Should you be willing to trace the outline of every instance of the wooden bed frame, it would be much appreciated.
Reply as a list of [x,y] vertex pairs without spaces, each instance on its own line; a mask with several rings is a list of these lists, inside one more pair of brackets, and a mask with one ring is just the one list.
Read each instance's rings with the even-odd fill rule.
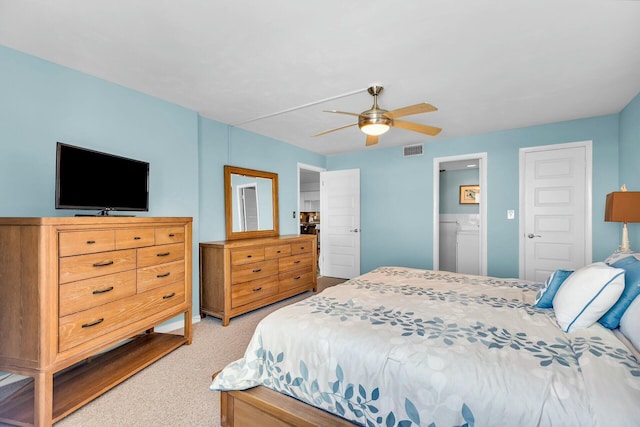
[[[277,392],[263,386],[258,386],[247,390],[237,391],[222,391],[220,396],[221,410],[221,416],[220,420],[222,427],[243,427],[247,426],[276,427],[290,426],[301,427],[325,427],[329,426],[346,427],[353,427],[354,424],[346,420],[293,398]],[[255,422],[259,420],[259,425]]]

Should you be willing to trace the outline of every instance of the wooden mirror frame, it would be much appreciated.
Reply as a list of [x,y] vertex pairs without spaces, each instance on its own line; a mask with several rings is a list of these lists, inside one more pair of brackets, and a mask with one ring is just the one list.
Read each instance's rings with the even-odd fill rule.
[[[278,195],[278,174],[274,173],[244,168],[226,165],[224,167],[224,181],[226,232],[226,239],[230,240],[265,237],[274,237],[279,235],[279,218]],[[273,229],[267,230],[241,231],[233,231],[233,191],[231,177],[233,174],[267,179],[271,179],[272,183],[272,203]]]

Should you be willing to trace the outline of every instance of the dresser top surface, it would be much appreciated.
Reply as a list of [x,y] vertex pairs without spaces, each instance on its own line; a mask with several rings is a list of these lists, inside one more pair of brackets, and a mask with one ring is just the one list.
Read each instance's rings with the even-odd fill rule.
[[192,217],[154,217],[120,216],[74,216],[72,217],[0,217],[0,225],[5,225],[46,226],[69,225],[96,225],[100,226],[107,225],[132,224],[149,225],[167,223],[188,223],[192,222]]
[[299,235],[282,235],[274,237],[243,239],[208,242],[200,242],[200,246],[229,247],[239,247],[260,245],[264,245],[284,243],[285,244],[292,241],[307,240],[315,239],[315,235],[308,235],[303,234]]

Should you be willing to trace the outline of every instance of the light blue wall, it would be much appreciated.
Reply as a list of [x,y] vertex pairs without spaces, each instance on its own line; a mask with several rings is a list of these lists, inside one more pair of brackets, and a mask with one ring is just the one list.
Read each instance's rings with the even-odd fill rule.
[[524,147],[593,140],[593,260],[602,260],[617,248],[618,237],[603,220],[605,195],[618,184],[618,114],[596,118],[558,123],[439,141],[425,141],[425,155],[418,157],[403,158],[401,146],[327,157],[328,170],[359,168],[361,172],[361,268],[363,272],[381,265],[400,265],[422,268],[432,268],[433,209],[432,198],[434,158],[482,152],[487,152],[488,242],[488,275],[502,277],[518,277],[518,220],[506,220],[506,210],[511,209],[518,211],[519,149]]
[[[223,165],[228,164],[279,173],[280,226],[282,234],[298,233],[298,220],[291,215],[297,208],[297,162],[331,169],[360,168],[362,184],[362,272],[378,266],[394,264],[430,268],[432,258],[432,198],[433,158],[471,153],[488,152],[488,273],[497,276],[518,276],[518,221],[506,221],[506,209],[518,209],[518,148],[587,140],[593,140],[593,260],[603,259],[619,246],[619,227],[603,222],[604,196],[625,181],[631,190],[640,188],[635,159],[640,158],[640,102],[638,95],[621,114],[439,141],[426,141],[424,157],[403,158],[401,147],[377,149],[337,156],[325,157],[281,142],[200,117],[196,112],[0,46],[0,216],[67,216],[74,212],[54,210],[55,142],[60,141],[151,162],[150,216],[190,216],[194,218],[194,255],[199,241],[224,240]],[[194,256],[194,303],[197,308],[198,258]],[[632,241],[640,241],[640,231],[631,226]],[[619,132],[622,140],[618,152]]]
[[71,216],[75,211],[54,210],[56,141],[58,141],[150,162],[150,212],[139,214],[152,216],[173,215],[194,216],[198,207],[197,189],[198,179],[197,168],[197,113],[122,87],[0,46],[0,156],[0,216]]
[[299,221],[291,214],[298,209],[298,162],[314,166],[325,168],[325,157],[315,153],[272,139],[200,117],[200,212],[201,224],[200,242],[225,240],[224,198],[223,185],[224,174],[223,169],[224,165],[229,165],[278,173],[279,215],[280,234],[299,234]]
[[459,190],[461,185],[479,185],[479,169],[475,168],[473,169],[468,169],[444,171],[440,173],[440,189],[439,214],[479,214],[479,204],[459,204],[460,192]]
[[[140,216],[188,216],[194,218],[193,227],[194,235],[198,235],[198,115],[194,112],[178,106],[105,81],[4,47],[0,48],[0,147],[0,216],[71,216],[78,211],[54,210],[56,141],[150,162],[150,195],[149,212],[135,212]],[[197,255],[193,262],[194,284],[198,283]],[[197,240],[194,244],[194,254],[197,254]],[[197,295],[193,296],[194,303],[198,303]]]
[[[623,110],[620,114],[620,149],[619,156],[620,170],[618,186],[609,190],[614,191],[618,189],[620,185],[626,184],[629,191],[640,191],[640,92]],[[628,224],[630,245],[633,250],[640,251],[640,224]],[[610,225],[619,236],[621,236],[621,224],[610,224]]]
[[228,151],[227,134],[229,127],[219,122],[199,117],[199,192],[200,208],[199,212],[200,224],[200,241],[213,241],[224,240],[225,236],[224,178],[223,166],[228,163]]
[[280,173],[280,226],[283,233],[293,234],[298,232],[297,219],[291,219],[291,212],[297,209],[297,162],[325,167],[325,157],[314,153],[200,117],[196,112],[31,56],[0,46],[0,216],[70,216],[79,211],[55,210],[55,157],[57,141],[150,162],[150,212],[134,214],[141,216],[193,216],[193,303],[195,313],[199,306],[198,243],[204,240],[219,240],[225,237],[223,179],[223,165],[229,164]]

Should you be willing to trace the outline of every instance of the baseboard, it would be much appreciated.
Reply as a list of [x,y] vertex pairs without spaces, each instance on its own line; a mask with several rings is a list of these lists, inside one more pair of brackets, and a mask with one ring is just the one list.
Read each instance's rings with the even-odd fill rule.
[[[178,317],[180,318],[173,319],[158,326],[154,328],[156,332],[165,333],[171,332],[184,327],[184,322],[182,317]],[[194,315],[192,318],[192,324],[195,324],[201,321],[200,315]]]

